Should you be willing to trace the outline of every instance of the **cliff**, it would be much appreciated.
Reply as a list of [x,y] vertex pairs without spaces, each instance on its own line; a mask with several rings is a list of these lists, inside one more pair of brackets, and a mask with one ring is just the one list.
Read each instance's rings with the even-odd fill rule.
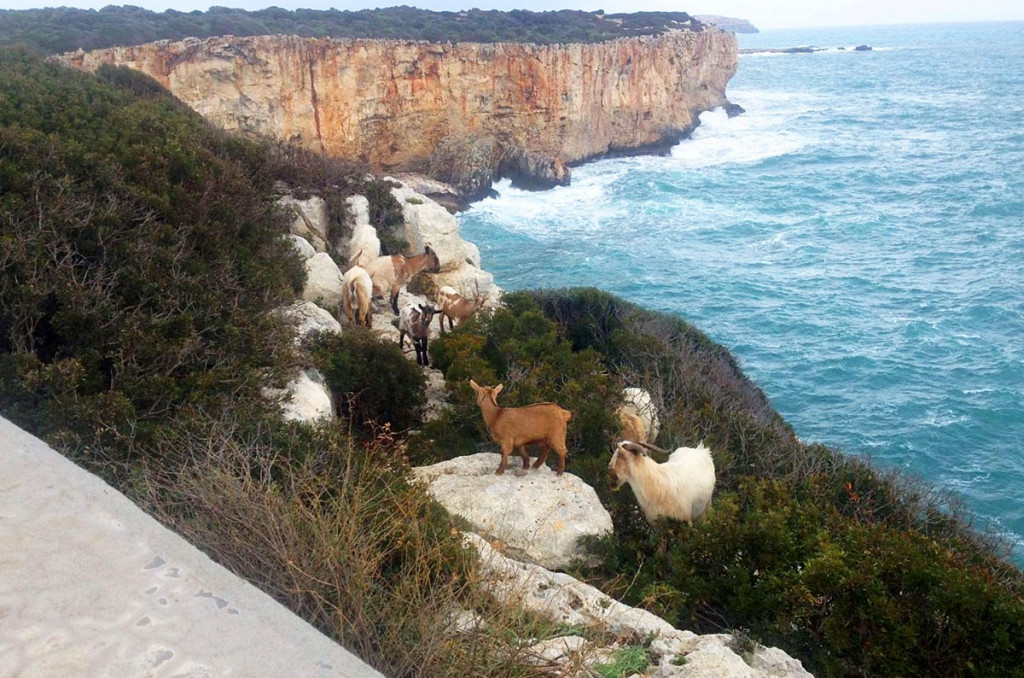
[[704,31],[673,30],[662,35],[620,39],[596,44],[543,45],[516,43],[438,43],[273,36],[196,39],[64,54],[60,61],[91,71],[103,64],[125,65],[148,73],[195,110],[222,127],[289,140],[338,157],[366,162],[376,172],[422,172],[456,185],[468,198],[487,190],[497,173],[549,185],[568,182],[567,164],[610,153],[647,151],[667,147],[692,131],[700,112],[726,104],[725,87],[739,63],[735,35],[707,27]]

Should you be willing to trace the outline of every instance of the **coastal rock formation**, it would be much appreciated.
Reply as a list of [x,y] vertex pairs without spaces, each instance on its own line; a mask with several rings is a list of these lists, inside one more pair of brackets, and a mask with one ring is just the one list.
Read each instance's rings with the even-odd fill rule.
[[225,129],[258,133],[295,142],[333,156],[367,162],[375,172],[425,172],[455,185],[467,198],[482,195],[499,172],[530,185],[551,185],[568,181],[567,164],[610,153],[665,149],[693,130],[700,112],[727,104],[725,89],[739,62],[734,34],[707,27],[701,31],[683,30],[593,44],[449,43],[312,38],[292,36],[226,37],[159,42],[62,55],[61,62],[91,71],[103,64],[125,65],[149,74],[195,110]]
[[519,560],[540,565],[549,569],[561,569],[589,556],[578,540],[586,536],[602,536],[612,531],[612,521],[593,489],[570,472],[558,477],[548,466],[524,471],[518,468],[518,458],[511,459],[510,471],[500,477],[494,474],[500,456],[495,453],[479,453],[413,469],[415,477],[425,483],[431,495],[451,513],[467,521],[473,531],[503,543],[505,552]]
[[[611,651],[626,645],[645,645],[651,665],[640,675],[650,678],[812,678],[800,662],[779,649],[766,647],[725,634],[697,635],[689,631],[677,629],[663,619],[643,609],[631,607],[610,598],[596,588],[563,573],[552,572],[540,566],[513,560],[497,550],[477,534],[465,533],[466,540],[479,554],[484,588],[498,600],[545,617],[568,628],[599,629],[617,638],[619,643],[609,648],[586,647],[591,643],[578,636],[561,637],[563,657],[550,657],[549,662],[564,664],[549,673],[556,675],[594,675],[586,670],[570,670],[588,657],[607,657]],[[477,621],[463,617],[460,622],[463,627],[471,627]]]

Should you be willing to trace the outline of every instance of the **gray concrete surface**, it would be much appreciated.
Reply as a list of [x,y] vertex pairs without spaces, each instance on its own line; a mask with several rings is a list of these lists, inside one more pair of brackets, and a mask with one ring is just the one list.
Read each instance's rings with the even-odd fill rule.
[[40,441],[0,417],[0,678],[211,678],[219,676],[256,677],[380,677],[377,672],[259,590],[210,560],[206,555],[154,520],[103,481],[78,467]]

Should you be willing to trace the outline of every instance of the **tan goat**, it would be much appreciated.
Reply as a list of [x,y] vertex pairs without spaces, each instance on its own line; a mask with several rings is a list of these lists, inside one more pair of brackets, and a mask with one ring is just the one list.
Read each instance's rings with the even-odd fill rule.
[[358,266],[353,266],[343,276],[342,305],[350,322],[357,320],[359,324],[369,328],[372,324],[371,309],[372,281],[366,270]]
[[710,451],[701,443],[695,448],[681,447],[672,452],[668,460],[659,464],[647,455],[647,449],[668,454],[665,450],[646,443],[623,440],[616,446],[608,467],[609,479],[612,489],[617,490],[624,484],[629,484],[646,519],[652,523],[661,517],[668,517],[690,524],[704,513],[710,504],[716,481],[714,463]]
[[545,402],[517,408],[505,408],[497,404],[496,397],[504,387],[500,384],[495,387],[481,386],[471,379],[470,384],[474,390],[487,429],[493,440],[501,446],[501,460],[495,475],[502,475],[507,468],[509,453],[517,448],[523,460],[523,469],[529,468],[529,456],[525,448],[526,444],[541,444],[541,451],[532,468],[536,469],[546,462],[552,447],[559,458],[557,474],[563,475],[567,451],[565,442],[567,423],[573,414],[554,403]]
[[440,288],[436,297],[436,302],[440,309],[439,319],[441,332],[445,333],[444,322],[447,316],[450,330],[454,330],[454,320],[461,324],[484,305],[486,298],[481,296],[477,286],[476,295],[471,299],[465,298],[452,287],[446,285]]
[[436,273],[440,271],[440,263],[437,254],[428,244],[422,253],[418,255],[407,257],[398,254],[379,257],[364,265],[373,282],[373,296],[382,296],[387,290],[390,294],[390,301],[393,312],[398,313],[397,301],[400,288],[415,276],[424,270],[431,273]]

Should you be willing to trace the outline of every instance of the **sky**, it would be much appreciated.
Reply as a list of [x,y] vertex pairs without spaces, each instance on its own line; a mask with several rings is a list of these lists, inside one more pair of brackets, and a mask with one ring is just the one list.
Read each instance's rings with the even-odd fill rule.
[[402,5],[437,11],[455,11],[472,8],[505,10],[520,9],[547,11],[556,9],[603,10],[608,13],[644,11],[685,11],[691,14],[712,14],[747,19],[760,29],[831,26],[1014,20],[1024,20],[1024,0],[777,0],[770,2],[762,0],[452,0],[128,0],[121,2],[106,0],[0,0],[0,9],[26,9],[53,6],[99,9],[108,5],[128,4],[158,12],[173,9],[180,11],[207,10],[211,5],[256,10],[273,6],[289,9],[326,9],[353,10]]

